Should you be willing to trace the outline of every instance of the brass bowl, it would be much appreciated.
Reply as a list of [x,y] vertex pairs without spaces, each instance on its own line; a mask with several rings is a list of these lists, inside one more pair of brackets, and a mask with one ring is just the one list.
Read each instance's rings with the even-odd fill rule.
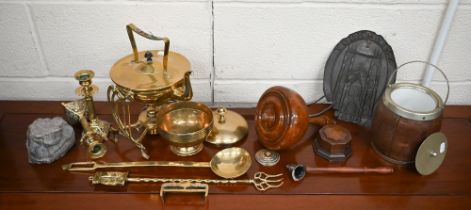
[[168,104],[161,107],[157,115],[157,122],[159,134],[169,141],[171,151],[175,154],[181,156],[188,156],[195,155],[203,149],[203,143],[213,128],[213,115],[211,109],[202,103],[192,102],[178,102],[176,103]]

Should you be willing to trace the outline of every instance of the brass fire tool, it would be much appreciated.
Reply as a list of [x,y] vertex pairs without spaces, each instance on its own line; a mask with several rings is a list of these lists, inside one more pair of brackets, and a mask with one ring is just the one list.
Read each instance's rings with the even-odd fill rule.
[[82,96],[82,99],[61,104],[65,107],[66,118],[68,122],[72,124],[80,122],[83,128],[83,133],[80,142],[87,147],[88,154],[91,159],[96,159],[102,157],[106,154],[107,150],[106,146],[103,143],[104,140],[108,140],[108,136],[110,132],[110,123],[107,122],[100,119],[96,116],[93,99],[93,95],[98,91],[98,87],[92,84],[92,79],[94,76],[94,72],[90,70],[81,70],[75,73],[75,79],[79,81],[80,86],[75,91],[78,96]]
[[175,161],[149,161],[127,162],[106,163],[104,162],[98,163],[93,161],[87,162],[78,162],[66,164],[62,166],[62,169],[68,171],[93,171],[97,169],[125,168],[146,167],[176,167],[199,168],[209,168],[217,175],[223,178],[236,178],[244,174],[249,170],[252,161],[249,153],[244,148],[232,147],[220,151],[214,155],[210,162]]
[[90,176],[89,179],[95,185],[99,184],[109,186],[124,186],[126,182],[135,182],[174,183],[186,183],[227,184],[253,184],[255,188],[259,191],[265,191],[272,188],[277,188],[283,185],[283,178],[279,178],[282,174],[271,175],[263,172],[257,172],[252,179],[230,180],[232,179],[189,179],[167,178],[154,178],[132,177],[128,177],[128,172],[104,171],[96,172],[94,176]]
[[205,202],[208,195],[209,188],[208,184],[194,183],[190,183],[186,182],[184,183],[164,183],[161,185],[160,196],[164,204],[165,202],[165,195],[169,193],[203,193]]

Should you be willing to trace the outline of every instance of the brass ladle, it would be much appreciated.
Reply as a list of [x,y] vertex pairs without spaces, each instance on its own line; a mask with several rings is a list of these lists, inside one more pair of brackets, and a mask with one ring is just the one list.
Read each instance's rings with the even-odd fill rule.
[[209,167],[216,175],[227,179],[236,178],[246,173],[250,167],[252,162],[250,155],[245,149],[237,147],[232,147],[220,151],[214,155],[210,162],[173,161],[151,161],[129,162],[105,163],[106,162],[98,163],[93,161],[87,162],[78,162],[66,164],[62,166],[62,169],[68,171],[93,171],[97,169],[122,168],[141,167],[188,167],[192,168],[203,167]]

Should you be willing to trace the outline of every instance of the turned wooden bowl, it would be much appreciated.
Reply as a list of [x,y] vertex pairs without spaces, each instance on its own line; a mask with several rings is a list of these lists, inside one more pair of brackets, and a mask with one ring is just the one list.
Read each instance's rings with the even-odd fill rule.
[[320,125],[324,125],[333,122],[330,118],[324,115],[319,117],[309,118],[308,113],[308,108],[303,98],[295,91],[285,87],[280,86],[276,86],[268,89],[263,93],[257,104],[255,116],[255,126],[259,141],[261,142],[263,146],[271,150],[281,150],[286,149],[297,143],[304,135],[307,129],[309,123]]

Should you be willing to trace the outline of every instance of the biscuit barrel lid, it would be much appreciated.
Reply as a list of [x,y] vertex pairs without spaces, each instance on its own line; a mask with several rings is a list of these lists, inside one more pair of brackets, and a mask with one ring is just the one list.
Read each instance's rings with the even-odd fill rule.
[[415,162],[415,166],[418,172],[422,175],[428,175],[436,171],[441,165],[445,157],[447,150],[448,144],[446,136],[441,132],[436,132],[427,137],[422,143],[419,148],[416,155]]

